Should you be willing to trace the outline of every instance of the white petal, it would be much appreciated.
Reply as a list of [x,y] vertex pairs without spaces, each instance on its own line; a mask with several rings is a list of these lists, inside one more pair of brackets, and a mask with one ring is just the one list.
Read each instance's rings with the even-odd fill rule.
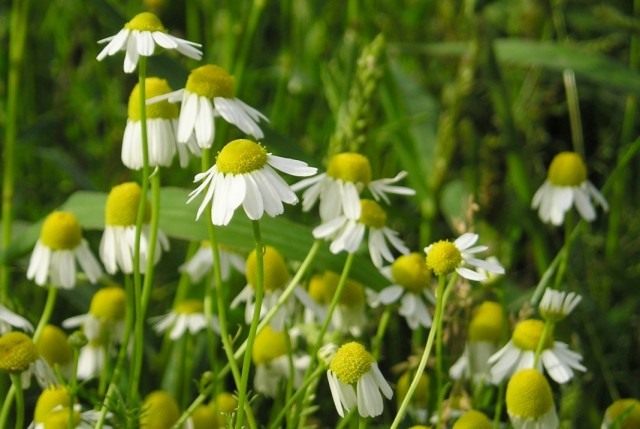
[[379,299],[382,304],[388,305],[392,303],[397,301],[402,295],[405,289],[398,285],[392,285],[383,289],[379,294]]

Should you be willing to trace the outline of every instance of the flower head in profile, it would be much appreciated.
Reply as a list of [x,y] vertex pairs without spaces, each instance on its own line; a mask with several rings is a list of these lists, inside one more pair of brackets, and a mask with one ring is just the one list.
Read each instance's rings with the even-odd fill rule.
[[557,226],[563,223],[565,215],[574,204],[582,218],[590,222],[597,217],[592,199],[606,211],[608,210],[608,204],[602,195],[587,178],[587,167],[579,154],[572,152],[562,152],[555,156],[549,167],[547,179],[534,195],[532,202],[532,208],[537,209],[540,217],[543,222],[552,224]]
[[29,321],[18,314],[10,310],[4,306],[0,304],[0,335],[1,335],[12,330],[12,328],[17,328],[29,332],[33,332],[33,325]]
[[383,413],[383,394],[388,400],[392,397],[393,391],[379,369],[372,355],[360,344],[356,342],[350,342],[341,346],[336,352],[330,362],[327,375],[331,392],[338,414],[342,417],[356,407],[360,416],[365,417],[374,417]]
[[95,283],[102,275],[102,269],[83,238],[80,224],[73,213],[62,211],[55,211],[46,217],[42,225],[40,235],[31,256],[27,272],[27,278],[42,286],[48,283],[50,286],[69,289],[74,287],[76,283],[76,260],[91,283]]
[[555,322],[563,319],[571,313],[583,298],[581,296],[573,292],[565,292],[547,288],[544,293],[539,305],[539,311],[541,315],[545,320],[549,320]]
[[35,342],[37,350],[41,357],[48,363],[51,368],[59,368],[63,375],[69,376],[72,370],[73,358],[73,351],[63,330],[53,325],[45,325],[39,337]]
[[226,225],[230,222],[235,211],[241,204],[249,219],[256,220],[261,218],[265,212],[272,217],[282,214],[284,210],[283,203],[296,204],[298,199],[287,183],[277,174],[275,170],[296,176],[309,176],[315,174],[317,170],[303,162],[270,154],[263,146],[250,140],[238,139],[229,143],[219,152],[215,165],[205,172],[197,174],[194,182],[201,182],[199,186],[189,194],[188,203],[205,190],[205,196],[198,210],[197,220],[211,202],[211,220],[214,225]]
[[125,51],[124,72],[129,74],[135,70],[140,56],[148,57],[153,55],[157,46],[169,50],[176,50],[187,57],[197,60],[201,60],[202,52],[198,49],[202,46],[197,43],[188,41],[168,34],[162,23],[156,15],[150,12],[144,12],[137,15],[128,22],[124,26],[116,35],[102,39],[97,43],[108,43],[97,56],[97,60],[100,61],[121,51]]
[[534,369],[522,369],[514,374],[508,382],[506,392],[506,401],[507,411],[514,429],[557,429],[559,425],[558,417],[556,413],[551,389],[545,377],[538,371]]
[[[29,428],[38,429],[67,428],[72,427],[78,429],[88,429],[93,428],[98,419],[98,413],[95,411],[88,411],[82,412],[79,404],[71,405],[71,396],[66,386],[52,386],[43,390],[37,400],[34,412],[33,424]],[[107,429],[111,426],[103,426]]]
[[450,274],[455,271],[461,276],[469,280],[478,281],[485,281],[488,273],[504,274],[504,269],[498,262],[478,259],[474,254],[487,250],[487,246],[479,245],[475,245],[478,240],[479,236],[473,233],[465,233],[459,237],[453,242],[446,240],[442,240],[432,244],[424,249],[426,256],[426,261],[427,267],[439,276]]
[[233,395],[227,392],[220,392],[209,404],[203,404],[196,408],[187,422],[186,427],[190,429],[222,429],[226,427],[227,419],[237,409],[237,400]]
[[451,429],[493,429],[493,424],[485,414],[479,411],[475,410],[469,410],[462,415],[455,423]]
[[304,211],[308,211],[319,201],[319,210],[322,221],[327,221],[335,218],[343,214],[348,217],[358,219],[360,215],[360,194],[366,186],[376,201],[382,200],[389,204],[388,194],[406,195],[410,196],[416,194],[412,188],[394,185],[408,175],[403,170],[394,177],[372,180],[372,170],[368,158],[358,153],[352,152],[345,152],[331,156],[328,165],[327,172],[299,182],[292,187],[295,191],[306,189],[302,195]]
[[206,328],[210,328],[217,332],[219,331],[218,323],[216,319],[212,319],[210,323],[207,323],[207,318],[204,312],[204,307],[203,302],[199,300],[189,299],[178,303],[172,311],[165,315],[153,318],[154,328],[157,333],[163,333],[170,330],[169,337],[174,341],[180,338],[187,332],[192,335],[195,335]]
[[141,407],[140,422],[140,429],[144,429],[171,428],[178,420],[180,416],[180,411],[176,400],[168,393],[164,391],[158,390],[150,393],[146,396]]
[[[510,340],[503,348],[489,358],[492,382],[497,384],[521,368],[534,368],[535,353],[541,338],[545,323],[536,319],[526,319],[517,324]],[[561,384],[568,382],[574,375],[574,371],[587,371],[581,363],[582,359],[581,355],[569,349],[567,344],[555,340],[549,333],[545,338],[537,369],[541,370],[543,366],[553,380]]]
[[349,253],[355,253],[361,245],[366,231],[368,230],[368,247],[370,256],[373,263],[378,268],[382,266],[384,260],[391,262],[395,260],[388,243],[400,253],[405,254],[410,251],[399,237],[397,232],[386,226],[387,220],[386,211],[375,201],[367,199],[361,199],[359,214],[356,218],[346,214],[332,219],[320,225],[313,230],[314,238],[331,240],[330,251],[335,254],[345,251]]
[[[100,244],[100,257],[108,273],[113,275],[119,270],[126,274],[131,274],[133,270],[137,213],[141,198],[141,188],[136,182],[125,182],[112,188],[107,198],[105,208],[105,227]],[[143,274],[146,269],[146,262],[149,251],[149,210],[146,205],[140,240],[140,270]],[[154,257],[156,264],[160,259],[162,250],[169,250],[169,241],[166,235],[160,230],[158,232]]]
[[615,401],[606,409],[601,429],[612,429],[616,428],[623,429],[636,429],[640,428],[640,401],[633,398],[624,398]]
[[12,374],[18,374],[21,376],[22,388],[27,389],[30,387],[32,375],[34,374],[40,386],[45,387],[57,384],[56,377],[52,370],[43,358],[39,354],[36,346],[30,337],[20,332],[11,331],[0,336],[0,371],[4,371]]
[[[187,273],[193,282],[198,282],[203,279],[205,275],[209,272],[213,266],[213,252],[209,241],[205,240],[201,242],[199,248],[190,259],[180,266],[179,271]],[[231,267],[243,275],[245,272],[245,259],[236,253],[220,248],[219,251],[221,277],[223,281],[229,280],[231,273]]]

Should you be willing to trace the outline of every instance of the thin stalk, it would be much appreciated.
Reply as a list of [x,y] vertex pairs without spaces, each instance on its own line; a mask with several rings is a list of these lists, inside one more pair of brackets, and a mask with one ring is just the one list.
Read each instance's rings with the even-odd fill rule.
[[579,154],[584,158],[585,154],[584,147],[584,143],[583,130],[577,85],[574,71],[570,69],[565,69],[563,72],[563,80],[565,88],[571,130],[572,142],[574,151]]
[[[79,354],[79,349],[74,346],[72,350],[73,355],[72,360],[71,375],[68,383],[69,389],[69,403],[73,407],[76,401],[77,392],[78,388],[77,377],[77,373]],[[68,429],[73,429],[77,426],[74,417],[74,413],[70,413],[68,423],[67,425]]]
[[548,338],[553,334],[554,327],[554,323],[550,320],[546,320],[535,351],[534,358],[534,363],[533,367],[536,369],[540,361],[541,354],[543,350]]
[[4,399],[4,403],[0,412],[0,428],[5,428],[8,418],[10,409],[16,394],[16,389],[14,384],[11,385]]
[[378,327],[372,345],[372,354],[375,361],[379,360],[381,347],[391,315],[392,311],[391,307],[387,307],[383,313],[378,324]]
[[[441,427],[443,420],[442,411],[443,413],[442,404],[446,390],[443,381],[444,377],[443,372],[443,333],[442,324],[444,317],[444,308],[443,308],[439,327],[436,336],[436,380],[437,386],[436,409],[438,420],[436,427]],[[457,280],[457,275],[453,274],[444,291],[442,301],[447,302],[450,294]],[[442,281],[443,276],[441,276],[438,282]]]
[[39,339],[45,327],[48,323],[50,319],[55,306],[56,301],[58,292],[57,288],[52,286],[48,286],[48,291],[44,309],[40,317],[40,319],[34,333],[33,338],[34,344]]
[[104,355],[104,362],[103,367],[100,372],[99,381],[98,391],[98,395],[102,397],[106,394],[106,390],[108,387],[108,381],[110,377],[111,367],[111,360],[109,354],[109,347],[111,340],[110,338],[107,338],[105,342],[101,347],[101,351]]
[[[247,391],[248,381],[251,364],[251,359],[253,347],[258,327],[264,294],[264,246],[261,235],[259,220],[253,220],[252,224],[255,243],[256,255],[256,275],[255,294],[254,311],[249,330],[247,341],[247,348],[244,356],[242,368],[241,379],[238,395],[238,409],[243,411],[247,395]],[[241,429],[244,417],[244,412],[238,412],[236,424],[236,429]]]
[[[295,376],[295,368],[293,358],[293,349],[291,339],[289,332],[290,327],[287,323],[284,330],[286,347],[287,355],[287,359],[289,374],[286,381],[285,396],[284,400],[287,402],[292,395],[293,389],[293,384]],[[289,413],[286,420],[286,427],[291,427],[291,422],[293,417]],[[292,413],[295,411],[291,408],[289,411]]]
[[253,41],[259,21],[266,4],[267,0],[253,0],[249,14],[247,24],[243,32],[243,38],[238,57],[234,63],[233,72],[236,82],[242,86],[244,73],[250,49],[253,44]]
[[15,422],[15,428],[20,429],[24,428],[24,416],[25,410],[24,395],[21,378],[21,374],[17,374],[11,373],[10,376],[13,386],[15,386],[16,415]]
[[280,424],[286,415],[288,410],[294,410],[294,405],[300,398],[311,384],[319,378],[320,376],[326,369],[323,365],[319,365],[315,370],[296,391],[288,400],[282,408],[270,426],[270,429],[277,429],[281,427]]
[[497,397],[494,410],[493,425],[493,429],[499,429],[501,426],[500,420],[501,420],[503,405],[505,401],[503,400],[504,396],[505,387],[506,385],[504,381],[499,384],[498,390]]

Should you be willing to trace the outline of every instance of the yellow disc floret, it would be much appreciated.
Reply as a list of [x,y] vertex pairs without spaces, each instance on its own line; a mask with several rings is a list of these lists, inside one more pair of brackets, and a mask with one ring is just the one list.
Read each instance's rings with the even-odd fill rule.
[[58,365],[63,366],[71,362],[73,353],[71,347],[68,342],[66,334],[59,328],[53,325],[46,325],[35,344],[39,355],[45,359],[52,367],[57,364]]
[[[176,119],[179,115],[179,110],[176,104],[164,100],[146,105],[146,119]],[[167,81],[156,77],[150,77],[145,79],[145,99],[147,99],[166,94],[172,91]],[[129,97],[128,110],[128,118],[133,121],[141,121],[140,90],[139,84],[136,84]]]
[[66,386],[52,386],[54,387],[49,387],[43,390],[36,403],[34,414],[34,422],[39,423],[44,422],[45,418],[55,409],[61,407],[70,407],[70,396]]
[[92,299],[89,311],[90,314],[102,322],[114,323],[124,319],[126,308],[126,296],[125,292],[122,288],[115,286],[111,286],[100,289],[96,292]]
[[618,426],[610,426],[612,427],[616,427],[620,429],[640,429],[640,401],[632,398],[618,399],[610,405],[606,410],[605,415],[604,422],[609,425],[618,424]]
[[548,172],[548,179],[553,185],[560,186],[578,186],[586,181],[587,173],[586,165],[579,154],[572,152],[562,152],[555,156],[550,165]]
[[214,65],[204,65],[191,71],[186,83],[185,87],[188,91],[207,98],[212,99],[216,97],[229,98],[234,98],[234,85],[235,87],[234,77],[221,67]]
[[265,148],[257,143],[246,139],[238,139],[228,143],[218,154],[216,162],[216,166],[221,173],[235,175],[248,173],[263,168],[267,162],[267,152]]
[[486,415],[481,412],[474,410],[469,410],[457,420],[452,429],[492,429],[493,425]]
[[252,357],[255,364],[266,364],[278,357],[285,355],[287,352],[287,344],[284,332],[274,330],[267,324],[256,336],[254,346],[252,352]]
[[[321,304],[326,305],[330,303],[337,289],[340,280],[340,276],[334,272],[326,271],[321,275],[316,275],[312,277],[309,286],[309,294],[315,301]],[[339,300],[339,304],[349,307],[355,307],[363,304],[365,299],[365,293],[363,285],[353,280],[347,280],[344,286]]]
[[508,412],[510,415],[522,418],[535,419],[541,417],[551,410],[553,406],[553,401],[551,389],[546,379],[541,373],[534,369],[524,369],[514,374],[508,382],[506,394],[506,403]]
[[[138,183],[134,182],[126,182],[112,188],[107,198],[105,208],[105,215],[106,225],[111,226],[131,226],[136,224],[136,220],[138,208],[141,196],[141,189]],[[147,203],[145,209],[144,221],[148,223],[150,215]]]
[[12,373],[18,373],[27,370],[32,363],[39,357],[36,347],[31,338],[24,334],[19,332],[9,332],[0,337],[0,369]]
[[178,314],[182,314],[186,315],[198,313],[203,313],[204,311],[203,306],[203,302],[199,300],[192,299],[186,300],[179,303],[175,306],[174,312]]
[[76,217],[73,213],[61,211],[55,211],[46,217],[42,226],[40,234],[40,239],[43,244],[52,250],[73,250],[82,242],[82,231],[79,223]]
[[452,242],[445,240],[441,240],[431,245],[426,257],[426,266],[437,275],[446,275],[451,273],[462,263],[462,256],[460,251]]
[[166,31],[159,18],[154,14],[150,12],[144,12],[137,15],[124,25],[124,27],[130,30],[146,31],[153,32],[155,31],[166,32]]
[[[522,350],[534,351],[537,349],[544,327],[544,322],[534,319],[528,319],[522,321],[517,324],[512,335],[512,340],[515,345]],[[543,346],[543,350],[553,347],[553,339],[551,335],[547,335]]]
[[180,415],[178,406],[174,398],[166,392],[162,391],[154,391],[148,395],[145,399],[141,409],[140,424],[140,429],[168,429],[172,427],[178,419]]
[[69,423],[70,419],[72,423],[72,427],[77,427],[81,420],[79,412],[73,411],[67,407],[50,412],[42,421],[43,429],[66,429],[69,427]]
[[489,301],[485,301],[475,309],[469,327],[469,341],[482,341],[496,343],[500,341],[502,334],[505,321],[504,311],[501,305],[495,302]]
[[416,252],[405,255],[402,255],[395,260],[391,267],[391,274],[394,282],[411,292],[415,293],[419,293],[426,288],[428,288],[431,278],[431,274],[424,262],[423,256]]
[[337,351],[330,364],[330,369],[343,384],[356,384],[361,377],[370,370],[371,365],[375,362],[372,355],[366,350],[362,344],[355,342],[350,342],[341,346]]
[[371,180],[372,175],[370,162],[366,157],[358,153],[350,153],[348,152],[335,155],[329,160],[327,171],[327,175],[335,179],[341,180],[345,182],[349,182],[363,185],[367,185]]
[[[263,263],[264,272],[263,281],[263,286],[266,291],[274,291],[285,287],[289,279],[289,275],[284,258],[273,246],[264,246]],[[249,285],[255,288],[257,280],[257,258],[255,248],[249,255],[246,262],[246,275]]]
[[369,199],[360,199],[361,213],[360,217],[359,222],[369,227],[378,229],[382,228],[386,225],[387,215],[380,205],[374,201]]
[[[430,380],[426,373],[423,372],[419,380],[418,385],[411,400],[411,403],[420,408],[427,408],[428,406]],[[410,385],[416,371],[406,371],[399,379],[396,388],[398,406],[400,406],[404,399],[408,391]]]

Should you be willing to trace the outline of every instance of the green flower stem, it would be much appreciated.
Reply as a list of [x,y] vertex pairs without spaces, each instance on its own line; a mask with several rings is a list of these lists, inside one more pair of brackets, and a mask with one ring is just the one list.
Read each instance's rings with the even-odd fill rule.
[[[247,341],[247,348],[243,360],[241,379],[238,395],[238,409],[243,411],[247,395],[247,390],[253,347],[258,327],[264,294],[264,246],[261,235],[259,220],[253,220],[252,224],[255,243],[256,255],[256,275],[255,294],[254,311],[249,330]],[[236,429],[241,429],[243,424],[244,412],[238,412],[236,424]]]
[[50,319],[55,306],[56,301],[58,292],[57,288],[52,286],[48,286],[47,296],[44,308],[37,326],[34,333],[33,338],[34,344],[39,339],[45,327],[48,323]]
[[25,411],[24,396],[23,388],[22,387],[21,374],[17,374],[11,373],[10,376],[12,383],[15,388],[16,411],[15,426],[16,429],[20,429],[24,428],[24,415]]
[[309,386],[319,378],[326,369],[323,365],[319,365],[315,370],[304,382],[288,400],[282,408],[272,423],[269,428],[272,429],[278,429],[282,426],[280,424],[286,415],[288,411],[295,409],[294,405],[301,397],[305,392]]
[[382,343],[392,312],[392,308],[388,306],[384,311],[380,319],[376,333],[376,334],[373,340],[372,349],[372,353],[374,360],[378,360],[380,356],[380,351]]
[[104,397],[109,384],[108,383],[110,377],[111,369],[111,361],[109,352],[111,340],[110,335],[107,335],[104,344],[100,347],[101,351],[104,355],[104,363],[102,368],[100,372],[98,390],[98,396]]
[[[443,356],[443,333],[442,324],[444,316],[444,307],[443,309],[439,327],[436,336],[436,378],[437,390],[436,407],[438,419],[437,428],[441,427],[443,420],[442,411],[443,413],[442,404],[448,387],[444,385]],[[446,303],[457,280],[457,274],[454,273],[451,277],[444,291],[443,302]],[[443,282],[443,276],[441,276],[438,282]]]
[[535,351],[534,360],[534,368],[537,368],[540,360],[541,354],[548,338],[553,334],[554,329],[555,325],[553,321],[549,320],[546,320]]
[[[445,303],[445,292],[446,276],[440,276],[436,293],[436,305],[434,318],[432,327],[429,333],[424,351],[415,374],[405,396],[393,421],[389,429],[397,429],[403,419],[414,393],[418,386],[421,376],[424,371],[433,346],[437,331],[441,330]],[[457,274],[454,273],[451,277],[447,289],[453,285],[457,279]]]
[[[68,383],[69,397],[69,402],[72,408],[76,401],[77,392],[78,388],[77,377],[77,372],[79,356],[79,350],[77,347],[73,347],[72,352],[73,353],[72,360],[71,375]],[[74,413],[70,413],[68,423],[67,425],[68,429],[75,429]]]
[[504,380],[499,384],[497,396],[495,402],[493,422],[493,429],[500,429],[501,425],[501,421],[502,411],[504,404],[504,400],[505,388],[506,384]]
[[[287,322],[284,328],[287,356],[287,360],[289,373],[289,377],[287,377],[286,384],[284,401],[287,402],[292,395],[296,369],[295,369],[293,357],[293,348],[289,331],[290,327]],[[296,417],[288,413],[286,420],[286,426],[291,427],[292,418]],[[294,413],[295,412],[293,408],[289,409],[290,413]]]
[[253,0],[249,13],[246,27],[244,28],[241,46],[239,50],[239,54],[232,68],[235,81],[238,85],[242,85],[245,70],[250,50],[253,44],[253,40],[261,17],[265,7],[267,0]]
[[16,389],[14,384],[11,385],[5,397],[4,402],[2,408],[0,412],[0,428],[5,428],[7,421],[10,409],[16,394]]
[[[12,6],[8,33],[10,37],[9,46],[8,76],[6,89],[7,93],[5,104],[4,138],[3,153],[2,206],[2,241],[0,245],[0,250],[6,250],[10,245],[12,237],[13,203],[16,164],[15,159],[15,151],[17,131],[18,96],[21,90],[20,85],[25,49],[24,49],[28,25],[27,25],[30,4],[30,0],[14,0]],[[0,303],[6,302],[9,282],[9,268],[7,261],[3,259],[0,268]]]
[[182,391],[180,397],[181,401],[180,406],[183,409],[186,404],[187,399],[191,397],[190,388],[192,384],[194,359],[194,349],[193,345],[194,339],[192,335],[187,330],[184,334],[183,355],[183,371],[181,379],[182,387]]

